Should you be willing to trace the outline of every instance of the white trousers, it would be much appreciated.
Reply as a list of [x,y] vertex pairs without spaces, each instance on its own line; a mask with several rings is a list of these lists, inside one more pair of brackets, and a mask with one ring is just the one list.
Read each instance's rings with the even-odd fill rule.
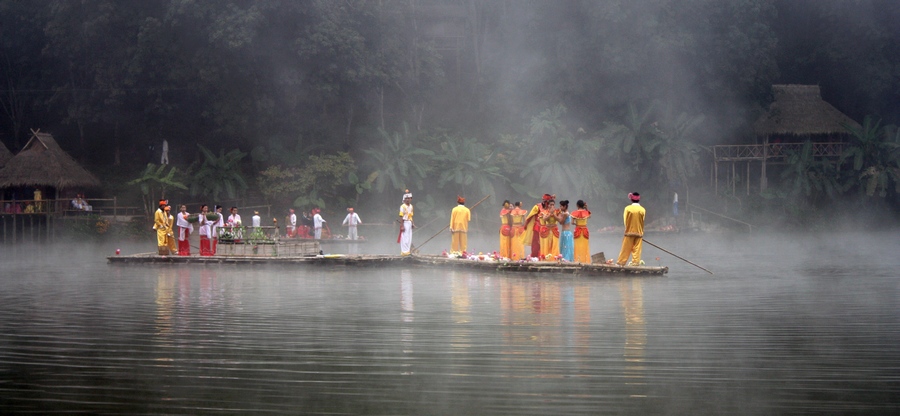
[[401,234],[400,243],[401,254],[410,254],[412,242],[412,221],[403,221],[404,230]]
[[322,228],[320,227],[316,228],[314,228],[314,238],[317,239],[321,239]]
[[352,240],[357,240],[358,238],[357,230],[357,226],[348,226],[348,238]]

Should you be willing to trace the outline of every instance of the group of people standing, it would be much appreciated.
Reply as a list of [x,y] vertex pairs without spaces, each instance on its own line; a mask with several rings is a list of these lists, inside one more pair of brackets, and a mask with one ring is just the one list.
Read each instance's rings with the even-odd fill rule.
[[[541,201],[533,206],[530,211],[524,211],[521,202],[504,201],[500,213],[501,224],[499,232],[499,257],[514,260],[536,258],[541,260],[554,259],[564,259],[569,262],[592,263],[590,251],[588,220],[591,216],[587,203],[578,199],[575,211],[570,211],[570,201],[562,199],[556,207],[556,195],[544,194]],[[635,192],[629,194],[630,205],[625,208],[624,215],[625,229],[621,251],[615,263],[624,266],[630,255],[632,265],[640,265],[645,211],[640,204],[640,194]],[[471,219],[470,209],[465,206],[465,197],[457,196],[457,205],[451,212],[450,222],[451,242],[451,254],[465,253],[467,247],[468,224]],[[401,245],[401,254],[408,255],[410,245],[405,245],[407,230],[411,241],[412,217],[411,194],[407,191],[400,209],[401,227],[398,241]],[[531,246],[527,256],[525,246]]]
[[[159,207],[154,216],[154,223],[153,228],[157,233],[158,255],[172,255],[191,256],[190,234],[194,231],[194,221],[199,225],[200,244],[199,249],[201,256],[211,256],[217,253],[219,229],[227,229],[232,230],[232,236],[235,241],[239,241],[242,237],[239,230],[242,223],[237,207],[231,207],[229,215],[226,219],[222,213],[222,206],[215,205],[215,211],[210,213],[208,205],[201,205],[200,211],[195,220],[187,211],[187,206],[182,204],[174,217],[171,213],[171,209],[167,200],[161,199],[159,203]],[[252,219],[254,226],[259,227],[260,218],[257,211]]]
[[[576,201],[576,211],[570,211],[568,200],[561,200],[557,209],[555,195],[544,194],[541,201],[533,206],[531,210],[524,215],[524,220],[519,220],[519,211],[523,211],[520,202],[510,213],[511,232],[517,232],[517,227],[521,227],[521,244],[530,246],[530,257],[542,259],[553,258],[560,258],[570,262],[591,263],[591,258],[589,244],[589,231],[586,223],[592,214],[583,200]],[[514,250],[520,250],[517,245]]]
[[[322,217],[320,208],[314,208],[308,213],[304,211],[298,225],[298,218],[294,209],[289,209],[289,214],[287,217],[286,236],[289,238],[308,238],[321,239],[323,235],[323,228],[329,231],[326,220]],[[359,238],[358,231],[358,227],[362,222],[358,214],[355,212],[353,207],[348,207],[346,216],[342,224],[348,227],[348,239],[356,240]]]

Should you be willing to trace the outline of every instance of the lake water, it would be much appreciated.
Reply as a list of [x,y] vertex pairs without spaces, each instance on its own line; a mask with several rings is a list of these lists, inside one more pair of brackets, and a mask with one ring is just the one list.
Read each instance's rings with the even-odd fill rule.
[[[547,275],[487,274],[441,270],[250,267],[110,266],[105,259],[118,245],[5,246],[0,256],[0,414],[82,413],[86,414],[523,415],[624,414],[896,414],[900,407],[900,236],[886,232],[879,234],[686,235],[648,236],[649,240],[716,273],[712,275],[645,245],[644,260],[670,266],[668,277],[591,278]],[[592,249],[612,255],[620,244],[615,236],[592,236]],[[363,250],[393,254],[397,246],[386,241],[367,244]],[[121,247],[125,254],[155,249],[149,242]]]

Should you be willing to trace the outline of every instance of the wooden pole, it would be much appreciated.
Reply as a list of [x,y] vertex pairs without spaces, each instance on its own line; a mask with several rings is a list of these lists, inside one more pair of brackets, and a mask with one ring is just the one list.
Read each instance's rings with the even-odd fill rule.
[[711,271],[698,265],[683,258],[669,251],[664,249],[653,243],[649,241],[644,238],[643,241],[644,242],[658,249],[679,259],[686,262],[707,272],[710,274],[714,274]]
[[[417,247],[412,248],[411,251],[412,253],[416,253],[418,252],[420,247],[424,245],[435,237],[440,234],[449,227],[449,223],[439,231]],[[492,195],[487,195],[471,207],[470,210],[475,208],[476,207],[482,202],[489,198]]]

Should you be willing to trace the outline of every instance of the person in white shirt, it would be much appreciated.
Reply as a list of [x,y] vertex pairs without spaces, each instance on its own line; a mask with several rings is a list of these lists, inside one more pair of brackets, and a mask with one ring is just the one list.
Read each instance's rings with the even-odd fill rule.
[[212,227],[212,253],[214,256],[217,252],[218,238],[219,229],[224,228],[225,222],[223,211],[222,213],[223,207],[220,205],[215,205],[215,213],[218,214],[218,218],[215,223]]
[[227,221],[228,228],[233,232],[234,238],[235,241],[239,241],[242,237],[242,233],[240,228],[242,224],[241,218],[236,207],[231,207],[230,211],[231,213],[228,218]]
[[176,217],[176,224],[178,228],[178,234],[177,238],[178,242],[178,256],[190,256],[190,248],[189,237],[193,229],[193,225],[186,219],[189,215],[186,208],[186,205],[180,205],[180,211]]
[[398,242],[400,245],[401,255],[410,255],[412,247],[412,233],[415,226],[413,219],[414,214],[413,205],[411,204],[412,194],[407,190],[403,197],[403,203],[400,207],[399,211],[400,233],[398,237]]
[[320,214],[320,210],[316,207],[314,210],[315,213],[313,217],[314,229],[314,239],[321,239],[322,229],[323,224],[327,222]]
[[261,218],[258,211],[254,211],[254,215],[252,218],[252,225],[255,229],[261,226]]
[[361,224],[361,220],[359,216],[355,213],[353,208],[351,207],[347,209],[348,213],[343,222],[342,225],[348,226],[348,239],[354,240],[358,240],[357,225]]
[[200,241],[200,256],[213,256],[213,251],[211,247],[210,239],[213,234],[213,230],[217,222],[218,221],[211,221],[206,217],[209,214],[207,205],[201,205],[201,208],[198,221],[200,225],[199,229]]
[[296,236],[297,217],[293,208],[288,211],[290,212],[289,219],[287,226],[287,237],[292,238]]

